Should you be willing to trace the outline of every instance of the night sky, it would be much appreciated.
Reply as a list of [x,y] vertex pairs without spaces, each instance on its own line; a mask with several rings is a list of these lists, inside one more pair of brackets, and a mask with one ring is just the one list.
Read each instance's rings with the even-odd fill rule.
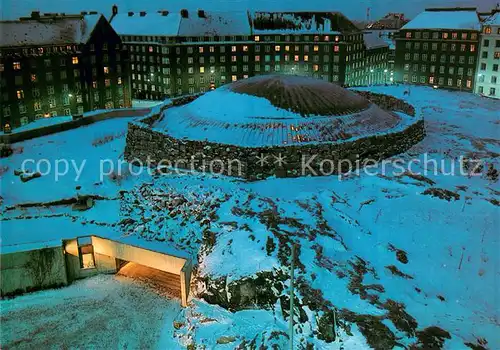
[[108,16],[111,12],[111,6],[116,3],[120,12],[131,11],[155,11],[159,9],[176,10],[184,7],[190,9],[198,8],[224,10],[251,9],[274,10],[338,10],[354,20],[365,20],[367,7],[371,7],[371,18],[377,19],[388,12],[404,12],[407,17],[413,17],[427,7],[473,6],[485,11],[493,8],[500,0],[359,0],[350,1],[340,0],[212,0],[178,0],[150,1],[122,0],[0,0],[1,19],[13,19],[27,15],[33,10],[39,10],[43,12],[54,12],[77,13],[84,10],[93,10],[101,12]]

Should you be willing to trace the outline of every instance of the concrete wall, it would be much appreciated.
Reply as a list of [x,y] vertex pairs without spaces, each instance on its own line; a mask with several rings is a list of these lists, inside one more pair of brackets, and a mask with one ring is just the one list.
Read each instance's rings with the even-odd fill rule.
[[186,261],[186,259],[173,256],[133,246],[119,242],[95,236],[92,236],[92,244],[94,248],[94,253],[116,258],[136,263],[153,268],[174,274],[180,275],[182,269]]
[[12,295],[43,289],[56,287],[68,284],[64,254],[62,246],[53,247],[33,250],[9,253],[0,255],[1,279],[1,296]]
[[19,142],[35,138],[73,129],[100,121],[116,118],[124,117],[143,116],[151,112],[151,108],[143,108],[139,109],[122,109],[106,111],[83,117],[83,118],[66,122],[20,132],[16,132],[9,134],[0,135],[0,144],[4,143],[6,144]]
[[[129,123],[125,153],[125,159],[131,162],[139,161],[145,164],[149,156],[152,161],[169,161],[179,167],[192,170],[212,172],[254,180],[272,176],[283,177],[293,177],[311,175],[326,175],[343,173],[349,169],[336,167],[330,172],[331,164],[337,165],[340,160],[349,160],[354,165],[358,159],[360,164],[367,159],[381,160],[405,152],[425,137],[425,129],[423,120],[415,118],[415,122],[405,129],[386,134],[368,137],[344,143],[330,143],[288,146],[264,147],[246,147],[222,144],[204,141],[180,140],[169,136],[164,133],[152,130],[149,126],[152,117],[148,117],[145,124],[143,121]],[[387,111],[399,111],[411,116],[415,116],[415,109],[407,103],[391,96],[366,92],[359,93]],[[259,155],[269,156],[271,160],[280,153],[287,162],[281,166],[277,166],[272,162],[262,165],[257,162]],[[217,164],[212,168],[208,168],[208,164]],[[178,161],[183,159],[188,160],[183,163]],[[307,162],[314,156],[313,162]],[[304,167],[305,162],[308,166]]]

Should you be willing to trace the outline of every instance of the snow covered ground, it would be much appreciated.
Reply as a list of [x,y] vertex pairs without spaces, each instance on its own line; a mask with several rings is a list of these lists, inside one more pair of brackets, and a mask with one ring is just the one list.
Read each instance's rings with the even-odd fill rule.
[[[267,180],[249,183],[231,178],[208,175],[170,172],[162,175],[132,175],[126,169],[120,175],[116,170],[100,177],[101,159],[121,160],[123,154],[127,119],[110,120],[66,132],[16,144],[17,151],[11,157],[0,159],[2,246],[94,233],[187,252],[199,263],[192,305],[176,316],[175,343],[180,347],[190,344],[227,348],[249,343],[285,346],[288,316],[282,314],[280,296],[287,293],[288,280],[283,281],[284,288],[271,308],[254,310],[241,309],[233,313],[204,301],[210,291],[206,281],[227,278],[227,283],[237,283],[263,272],[288,274],[289,249],[292,242],[300,246],[296,274],[300,282],[297,301],[307,318],[295,328],[297,343],[312,343],[315,348],[340,349],[388,348],[413,345],[419,348],[467,349],[473,345],[491,349],[500,349],[500,255],[499,219],[500,187],[494,169],[499,169],[500,139],[500,102],[463,93],[412,87],[410,96],[403,96],[404,86],[366,88],[402,98],[420,108],[426,121],[427,135],[425,140],[400,157],[405,164],[412,164],[411,172],[395,175],[390,164],[383,173],[382,163],[372,170],[377,175],[353,174],[340,180],[335,176]],[[46,159],[53,165],[57,159],[71,159],[78,165],[87,160],[78,179],[73,168],[56,180],[53,172],[23,183],[14,173],[27,158]],[[317,338],[316,330],[322,311],[311,300],[311,295],[329,309],[335,308],[341,325],[338,330],[342,342],[328,343]],[[484,168],[480,176],[446,175],[441,169],[424,173],[426,159],[431,158],[446,165],[446,173],[461,156],[480,159]],[[77,193],[99,195],[95,208],[77,214],[66,206],[46,203],[73,196]],[[59,290],[20,297],[4,303],[29,304],[31,298],[46,298]],[[18,206],[27,202],[39,204],[26,209]],[[23,338],[22,333],[15,333],[8,342]],[[133,223],[122,224],[123,218],[133,218]],[[430,343],[428,335],[440,334]]]
[[0,301],[1,340],[2,348],[21,348],[25,349],[44,348],[88,348],[105,349],[118,348],[139,349],[151,349],[156,348],[171,349],[176,347],[178,343],[173,340],[173,321],[182,309],[178,302],[159,295],[131,279],[120,276],[101,275],[76,282],[65,288],[44,291]]

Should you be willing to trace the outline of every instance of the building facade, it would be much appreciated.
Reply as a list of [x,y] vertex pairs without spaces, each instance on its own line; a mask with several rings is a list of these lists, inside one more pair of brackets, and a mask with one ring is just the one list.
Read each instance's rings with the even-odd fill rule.
[[500,99],[500,72],[499,68],[500,64],[500,10],[497,9],[488,14],[484,14],[483,28],[480,37],[480,44],[475,87],[475,93],[480,95],[498,99]]
[[381,37],[380,37],[378,32],[365,32],[363,34],[365,46],[365,64],[364,85],[376,85],[392,83],[393,79],[389,65],[390,49],[389,44]]
[[104,16],[94,13],[84,13],[75,15],[53,14],[42,14],[34,11],[30,16],[14,21],[0,21],[0,31],[11,34],[2,36],[0,40],[0,84],[2,88],[0,115],[0,124],[4,129],[15,128],[40,118],[58,116],[81,114],[87,111],[131,106],[128,54],[124,49],[120,39]]
[[395,80],[396,82],[462,90],[473,92],[479,47],[480,21],[475,8],[447,8],[445,9],[427,9],[403,27],[396,39]]
[[334,12],[308,13],[303,12],[285,13],[255,12],[223,12],[189,11],[185,9],[179,12],[159,11],[152,13],[143,12],[113,13],[110,23],[128,47],[130,56],[133,98],[156,99],[208,91],[230,82],[261,74],[279,73],[311,76],[344,85],[362,85],[365,77],[365,46],[362,32],[342,14]]

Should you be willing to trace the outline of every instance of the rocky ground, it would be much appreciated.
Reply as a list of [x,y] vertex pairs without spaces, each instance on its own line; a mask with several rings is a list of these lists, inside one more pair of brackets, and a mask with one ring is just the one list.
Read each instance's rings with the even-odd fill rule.
[[[17,190],[1,194],[4,198],[2,220],[4,240],[17,241],[16,228],[23,227],[27,231],[41,223],[62,227],[71,223],[72,232],[98,231],[102,235],[125,235],[190,252],[197,265],[193,280],[191,305],[173,319],[173,335],[180,348],[284,348],[288,343],[290,253],[292,245],[296,246],[294,338],[298,348],[325,349],[381,349],[400,348],[423,349],[495,349],[500,347],[500,317],[497,306],[499,270],[498,237],[500,192],[498,177],[499,134],[498,102],[463,93],[453,93],[413,87],[411,97],[404,97],[424,115],[427,131],[426,139],[398,158],[405,164],[413,163],[412,167],[396,174],[394,165],[374,167],[374,174],[351,174],[347,176],[265,180],[256,182],[244,182],[237,179],[197,174],[169,172],[138,176],[114,174],[100,181],[85,173],[77,183],[66,178],[55,184],[44,176],[24,182],[14,173],[23,157],[19,153],[1,160],[0,167],[9,167],[0,176]],[[120,158],[123,147],[123,135],[110,139],[108,143],[93,145],[93,135],[78,153],[107,154]],[[74,212],[75,192],[90,195],[94,202],[90,209]],[[404,87],[381,87],[373,90],[403,98]],[[426,156],[436,160],[438,170],[424,173]],[[464,174],[446,175],[452,164],[465,170]],[[47,190],[39,195],[36,189],[41,183]],[[52,139],[56,143],[70,140]]]

